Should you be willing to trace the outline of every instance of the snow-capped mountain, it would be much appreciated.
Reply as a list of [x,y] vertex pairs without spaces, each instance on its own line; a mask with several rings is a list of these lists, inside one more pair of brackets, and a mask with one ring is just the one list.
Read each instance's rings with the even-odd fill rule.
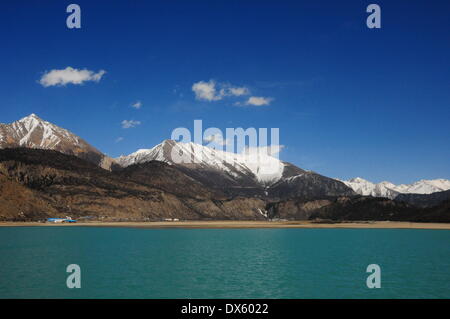
[[0,124],[0,148],[12,148],[19,147],[55,150],[69,155],[73,155],[90,161],[106,169],[110,169],[113,160],[106,156],[79,137],[67,130],[57,126],[40,118],[36,114],[32,114],[10,124]]
[[358,177],[343,182],[357,193],[365,196],[384,197],[394,199],[400,194],[429,194],[437,192],[445,191],[450,189],[450,180],[443,179],[427,180],[421,180],[411,184],[406,184],[396,185],[387,181],[376,184]]
[[355,194],[351,189],[341,182],[318,174],[313,172],[307,171],[262,152],[250,152],[239,154],[215,150],[209,147],[193,143],[183,143],[172,140],[166,140],[151,149],[138,151],[127,156],[122,156],[116,159],[116,162],[125,167],[136,164],[140,164],[154,160],[169,163],[187,175],[210,188],[219,190],[231,196],[242,196],[276,198],[282,199],[295,197],[310,198],[333,196],[350,196]]
[[150,149],[141,149],[127,156],[122,156],[116,159],[116,162],[124,167],[139,163],[143,163],[154,160],[161,161],[171,164],[177,164],[182,166],[213,169],[224,172],[234,178],[240,178],[252,176],[257,182],[266,185],[270,185],[282,178],[286,164],[274,157],[262,153],[255,153],[237,154],[213,149],[209,147],[193,143],[187,143],[177,142],[173,140],[166,140]]

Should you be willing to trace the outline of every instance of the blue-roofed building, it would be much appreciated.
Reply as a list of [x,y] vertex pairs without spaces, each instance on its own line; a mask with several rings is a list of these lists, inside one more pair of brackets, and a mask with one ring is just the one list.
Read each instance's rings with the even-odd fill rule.
[[47,218],[47,222],[54,223],[76,223],[77,221],[68,216],[65,217],[67,218]]

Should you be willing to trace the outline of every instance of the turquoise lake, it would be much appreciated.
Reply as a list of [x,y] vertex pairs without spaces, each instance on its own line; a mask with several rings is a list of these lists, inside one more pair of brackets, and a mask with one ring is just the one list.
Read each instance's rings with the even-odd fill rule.
[[[82,227],[0,227],[0,298],[450,298],[450,230],[352,229],[157,229]],[[70,264],[78,264],[81,268],[81,289],[69,289],[66,285],[66,267]],[[366,285],[366,267],[370,264],[378,264],[381,268],[381,289],[369,289]]]

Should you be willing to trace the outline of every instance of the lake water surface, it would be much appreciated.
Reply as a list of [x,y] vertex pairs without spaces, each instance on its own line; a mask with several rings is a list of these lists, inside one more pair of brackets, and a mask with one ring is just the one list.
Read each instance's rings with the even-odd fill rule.
[[[153,229],[86,227],[0,227],[0,298],[450,298],[450,230],[363,229]],[[381,289],[368,289],[366,285],[366,267],[370,264],[378,264],[381,268]],[[81,289],[69,289],[66,285],[66,267],[70,264],[78,264],[81,268]]]

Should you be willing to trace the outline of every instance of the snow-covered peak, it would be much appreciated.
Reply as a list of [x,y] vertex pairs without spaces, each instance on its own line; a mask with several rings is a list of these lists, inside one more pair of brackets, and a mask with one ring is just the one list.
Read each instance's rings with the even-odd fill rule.
[[40,123],[43,125],[55,126],[52,123],[45,121],[35,114],[33,113],[29,115],[19,120],[12,123],[12,124],[17,123],[15,124],[20,123],[28,127],[31,127]]
[[17,137],[19,146],[35,148],[52,149],[64,141],[72,144],[78,146],[80,145],[80,138],[68,131],[42,119],[33,113],[19,120],[14,122],[10,125],[12,129],[11,133]]
[[25,117],[10,124],[0,124],[0,148],[6,148],[19,147],[43,149],[53,150],[87,159],[95,163],[104,168],[109,169],[112,164],[112,160],[93,147],[76,135],[65,129],[44,120],[33,113]]
[[31,113],[31,114],[27,116],[20,120],[28,119],[26,118],[31,118],[40,119],[35,113]]
[[127,156],[121,156],[115,160],[124,167],[134,164],[147,162],[152,160],[156,160],[166,162],[170,164],[175,164],[215,169],[225,172],[235,177],[241,174],[246,175],[254,175],[258,182],[265,184],[269,184],[278,181],[282,176],[285,165],[281,161],[276,158],[263,153],[253,152],[245,154],[232,153],[213,149],[209,147],[197,144],[191,142],[187,143],[177,142],[173,140],[166,140],[150,149],[137,151]]

